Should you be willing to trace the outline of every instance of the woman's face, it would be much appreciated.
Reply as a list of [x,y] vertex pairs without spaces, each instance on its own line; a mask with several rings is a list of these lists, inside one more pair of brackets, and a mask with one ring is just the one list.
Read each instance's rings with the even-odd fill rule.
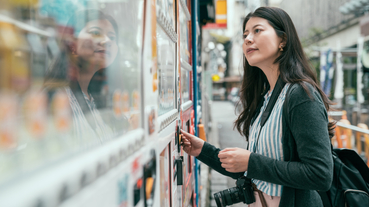
[[113,26],[108,20],[104,19],[89,21],[86,25],[80,32],[77,38],[76,53],[78,56],[99,67],[99,69],[108,67],[112,64],[116,57],[118,52],[118,48],[116,40],[116,33]]
[[256,17],[251,17],[246,24],[244,35],[243,51],[246,58],[248,62],[251,66],[255,66],[261,68],[269,67],[274,64],[275,59],[279,56],[280,53],[279,48],[282,44],[282,38],[278,37],[273,27],[269,24],[267,20],[262,18]]

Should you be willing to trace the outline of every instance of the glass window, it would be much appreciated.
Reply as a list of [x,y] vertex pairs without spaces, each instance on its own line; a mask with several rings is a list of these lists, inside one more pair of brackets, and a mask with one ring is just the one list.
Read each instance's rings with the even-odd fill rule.
[[182,8],[182,4],[180,4],[179,16],[180,24],[180,55],[182,60],[188,62],[186,63],[190,63],[189,38],[189,32],[188,25],[189,27],[189,22],[185,14],[185,9]]
[[175,44],[159,25],[157,25],[157,39],[158,61],[158,65],[159,97],[159,108],[158,112],[159,116],[175,108],[175,89],[174,85],[175,71]]
[[0,166],[0,182],[21,169],[25,172],[53,159],[59,158],[67,154],[94,146],[109,140],[118,138],[129,131],[141,127],[140,115],[141,111],[141,58],[143,30],[143,0],[128,1],[124,0],[107,1],[89,0],[43,0],[30,2],[4,0],[4,10],[0,11],[0,153],[0,163],[6,163]]
[[190,89],[190,72],[188,70],[182,69],[181,72],[181,87],[182,99],[182,103],[186,103],[185,102],[190,100],[190,93],[189,95]]
[[159,161],[160,169],[160,206],[165,207],[169,207],[170,205],[170,184],[171,186],[170,179],[170,158],[169,154],[170,150],[170,145],[168,145],[160,154]]

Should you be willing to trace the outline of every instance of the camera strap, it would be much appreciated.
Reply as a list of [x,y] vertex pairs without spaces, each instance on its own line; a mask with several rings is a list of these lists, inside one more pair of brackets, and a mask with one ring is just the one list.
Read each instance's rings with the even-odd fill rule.
[[254,144],[254,148],[253,152],[256,152],[261,132],[262,129],[269,117],[278,98],[282,90],[286,83],[284,82],[283,81],[280,76],[279,77],[276,83],[270,99],[265,110],[264,111],[261,117],[260,128],[257,139],[255,146]]

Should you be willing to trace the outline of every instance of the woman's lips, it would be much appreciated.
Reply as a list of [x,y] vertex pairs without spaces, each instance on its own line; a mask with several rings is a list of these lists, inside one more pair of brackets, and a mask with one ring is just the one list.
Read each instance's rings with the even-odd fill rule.
[[110,54],[108,51],[104,50],[99,50],[94,52],[97,53],[105,56],[105,55],[109,56]]
[[251,49],[247,49],[247,52],[245,53],[250,54],[253,52],[257,50],[258,49],[249,48]]

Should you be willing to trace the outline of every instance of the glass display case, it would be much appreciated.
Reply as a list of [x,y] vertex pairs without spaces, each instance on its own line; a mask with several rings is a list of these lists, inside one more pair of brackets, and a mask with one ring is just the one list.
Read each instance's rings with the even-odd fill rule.
[[192,103],[190,99],[192,70],[190,56],[191,43],[189,25],[190,15],[187,8],[189,1],[175,0],[2,0],[0,13],[0,206],[58,206],[63,207],[86,206],[189,206],[199,194],[195,190],[194,164],[181,147],[179,131],[185,124],[189,126]]
[[184,103],[190,100],[190,72],[192,71],[192,67],[190,64],[190,37],[190,32],[189,27],[190,15],[188,11],[186,2],[181,0],[179,6],[179,19],[180,41],[180,53],[181,75],[181,89],[182,103]]
[[[114,139],[124,139],[124,134],[142,127],[141,114],[141,59],[143,28],[143,1],[127,1],[123,0],[107,1],[39,0],[41,1],[4,1],[4,9],[0,11],[0,163],[5,163],[0,165],[0,184],[56,162]],[[164,98],[168,98],[171,92],[167,90]],[[171,88],[173,84],[166,84],[165,89]],[[164,74],[167,68],[163,67]]]
[[190,71],[186,69],[181,69],[181,91],[182,103],[184,103],[190,100]]
[[179,15],[180,43],[180,53],[181,61],[186,61],[184,62],[190,63],[190,50],[189,45],[190,47],[189,41],[190,39],[189,22],[191,19],[189,18],[190,16],[186,5],[182,5],[186,3],[182,2],[184,3],[179,4]]
[[158,79],[159,85],[158,83],[159,97],[159,103],[158,116],[162,115],[170,111],[175,108],[175,83],[174,85],[175,77],[175,44],[160,25],[157,25],[157,57]]

